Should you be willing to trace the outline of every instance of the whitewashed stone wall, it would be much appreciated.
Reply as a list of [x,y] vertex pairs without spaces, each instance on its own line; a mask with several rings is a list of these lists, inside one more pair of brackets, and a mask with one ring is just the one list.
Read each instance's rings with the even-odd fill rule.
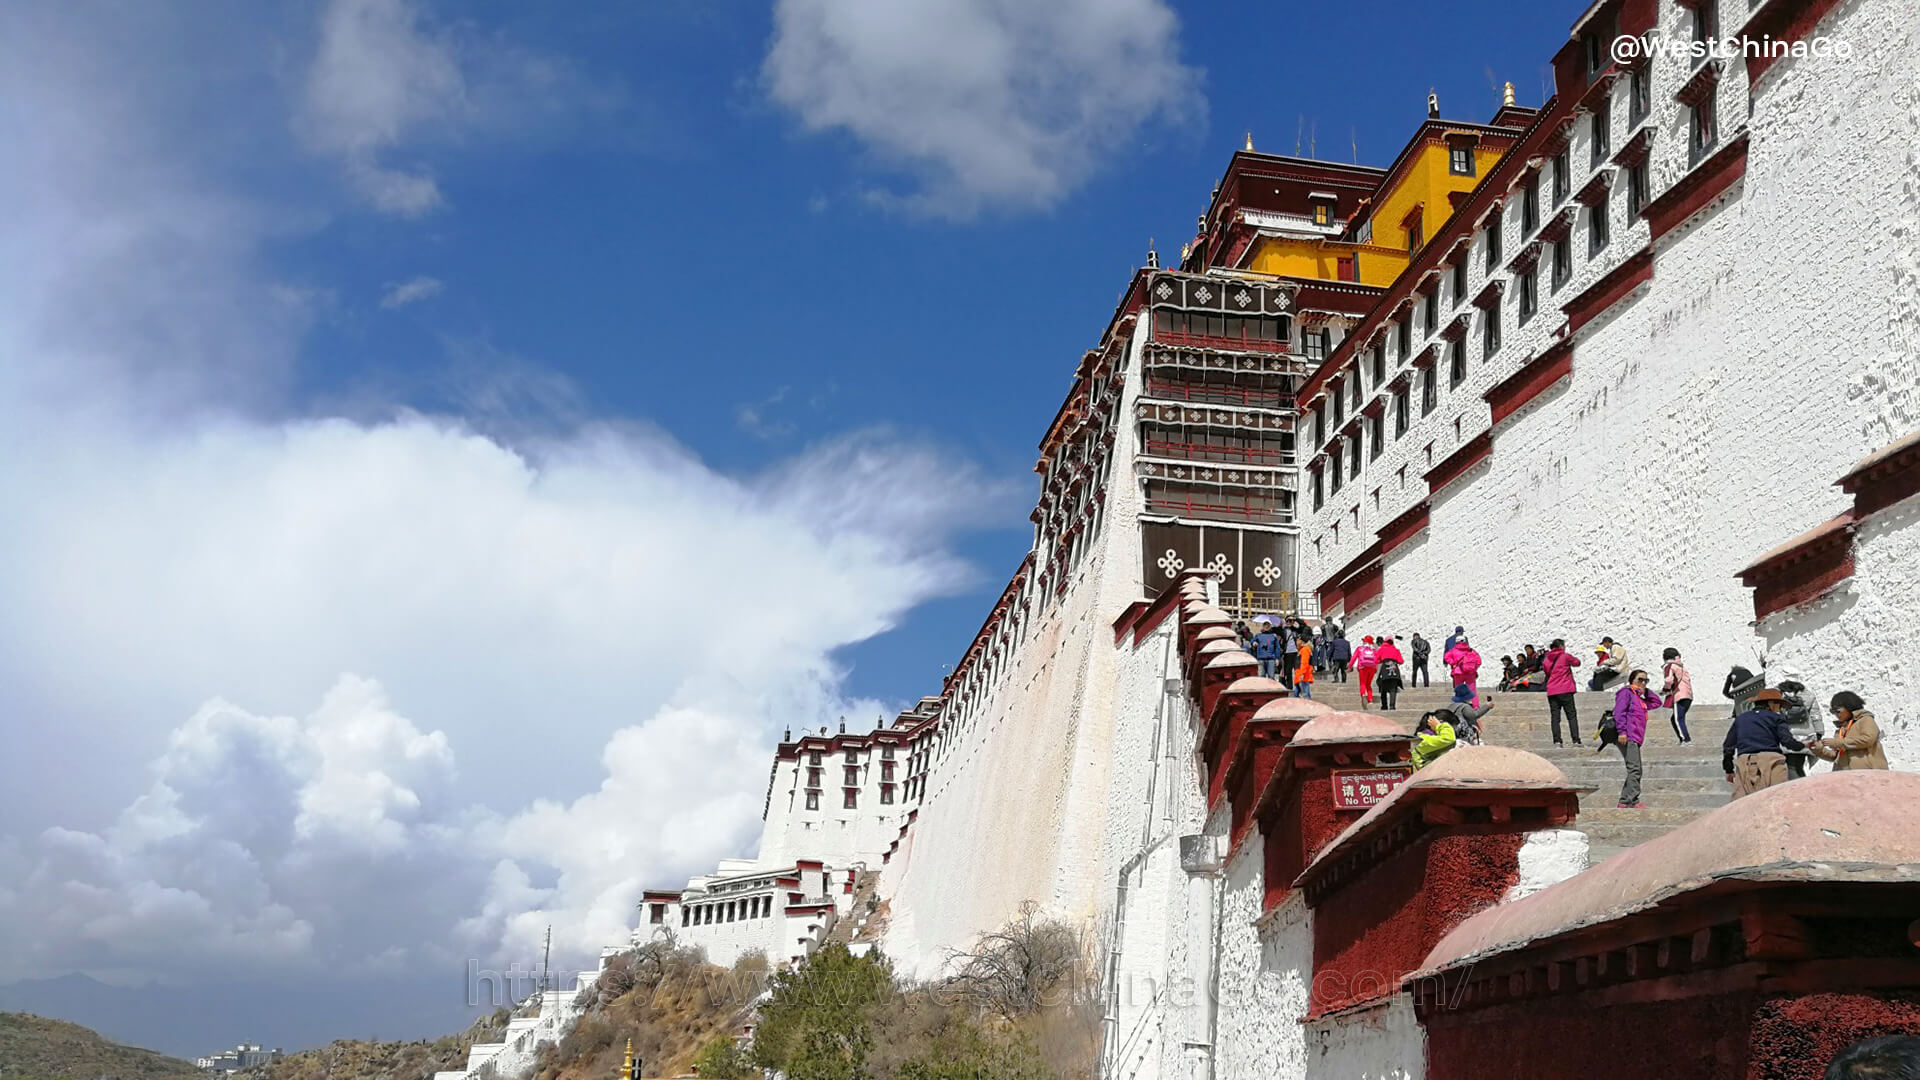
[[571,1031],[586,1007],[574,1003],[581,990],[591,987],[597,981],[598,971],[580,973],[574,988],[542,991],[539,996],[539,1011],[536,1016],[512,1018],[501,1042],[472,1045],[465,1069],[435,1072],[434,1080],[522,1080],[531,1075],[541,1047],[557,1043]]
[[[1650,286],[1581,333],[1570,378],[1500,426],[1490,461],[1433,498],[1429,532],[1387,558],[1384,599],[1352,617],[1350,631],[1439,632],[1463,622],[1486,654],[1559,636],[1582,648],[1608,633],[1625,643],[1635,664],[1656,669],[1661,648],[1679,647],[1695,675],[1698,708],[1718,707],[1718,687],[1730,665],[1757,666],[1750,594],[1733,575],[1760,553],[1847,507],[1833,481],[1856,459],[1920,425],[1920,329],[1915,248],[1920,222],[1917,8],[1887,0],[1856,0],[1839,5],[1818,31],[1853,44],[1854,60],[1779,60],[1748,111],[1745,66],[1732,64],[1718,86],[1723,145],[1744,127],[1752,133],[1747,173],[1719,206],[1661,241]],[[1645,223],[1625,224],[1624,185],[1613,187],[1613,239],[1601,259],[1587,261],[1585,217],[1573,228],[1573,279],[1555,293],[1542,282],[1541,312],[1525,327],[1514,326],[1514,290],[1507,291],[1504,344],[1491,363],[1481,357],[1478,321],[1469,333],[1467,384],[1448,392],[1442,358],[1440,405],[1314,515],[1304,543],[1304,580],[1316,583],[1357,556],[1382,525],[1428,494],[1420,474],[1489,425],[1483,393],[1543,350],[1562,321],[1556,308],[1647,242]],[[1659,195],[1686,171],[1687,116],[1671,96],[1686,74],[1687,60],[1654,60],[1652,190]],[[1857,681],[1883,660],[1828,646],[1802,679],[1821,695]],[[1579,121],[1569,154],[1577,192],[1588,176],[1590,127]],[[1613,146],[1628,138],[1624,80],[1613,88]],[[1663,0],[1659,20],[1667,37],[1685,39],[1685,11]],[[1717,0],[1723,28],[1744,22],[1745,0]],[[1469,296],[1484,285],[1483,239],[1475,237]],[[1507,253],[1518,251],[1518,198],[1508,206]]]
[[1295,892],[1268,918],[1261,919],[1264,900],[1264,839],[1256,827],[1229,865],[1222,924],[1216,1066],[1219,1080],[1265,1080],[1272,1077],[1306,1076],[1306,1028],[1298,1021],[1308,1012],[1313,950],[1310,915],[1301,893]]
[[[1820,601],[1768,617],[1760,626],[1777,668],[1819,689],[1852,689],[1862,695],[1882,729],[1884,747],[1894,768],[1920,769],[1920,650],[1913,645],[1915,627],[1920,626],[1920,497],[1913,497],[1868,518],[1855,535],[1853,578]],[[1846,672],[1845,681],[1832,677],[1833,672]]]
[[[1131,850],[1137,834],[1110,835],[1108,813],[1112,790],[1143,792],[1144,777],[1118,777],[1116,762],[1146,763],[1152,713],[1115,697],[1120,673],[1110,622],[1141,593],[1137,486],[1131,467],[1135,439],[1131,423],[1121,422],[1116,432],[1102,529],[1060,598],[1041,614],[1029,616],[1025,635],[969,719],[942,718],[953,741],[934,763],[911,837],[883,872],[879,891],[890,900],[892,915],[883,948],[908,972],[928,976],[941,969],[947,953],[1006,923],[1030,900],[1057,914],[1095,924],[1114,891],[1121,850]],[[1135,331],[1119,416],[1130,417],[1137,392],[1138,361],[1145,325]]]

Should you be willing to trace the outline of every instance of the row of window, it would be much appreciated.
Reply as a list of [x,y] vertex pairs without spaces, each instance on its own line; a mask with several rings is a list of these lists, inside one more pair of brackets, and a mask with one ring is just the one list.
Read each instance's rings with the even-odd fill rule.
[[[759,896],[733,901],[691,905],[682,908],[682,927],[693,926],[768,918],[772,913],[774,897],[770,896]],[[662,922],[664,905],[656,905],[652,914],[652,921],[656,923]]]
[[1157,335],[1184,334],[1234,341],[1284,342],[1291,338],[1291,319],[1286,316],[1251,316],[1156,308],[1153,314],[1153,325]]

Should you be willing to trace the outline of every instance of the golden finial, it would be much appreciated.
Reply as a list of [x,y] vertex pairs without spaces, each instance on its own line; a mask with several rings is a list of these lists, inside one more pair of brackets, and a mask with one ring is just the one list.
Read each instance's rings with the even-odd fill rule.
[[1190,255],[1190,244],[1183,243],[1181,250],[1181,259],[1183,265],[1186,262]]
[[1246,133],[1244,150],[1248,152],[1253,152],[1255,148],[1253,142],[1249,129]]
[[634,1080],[634,1064],[632,1040],[630,1036],[626,1043],[624,1058],[621,1070],[621,1080]]
[[1503,106],[1507,107],[1511,107],[1515,105],[1514,88],[1510,80],[1504,84],[1503,97]]

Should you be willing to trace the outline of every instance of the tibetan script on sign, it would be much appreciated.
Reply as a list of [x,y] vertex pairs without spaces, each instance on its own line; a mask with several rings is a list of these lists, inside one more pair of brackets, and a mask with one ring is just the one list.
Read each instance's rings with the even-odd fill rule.
[[1364,770],[1337,770],[1332,773],[1335,809],[1364,809],[1381,801],[1401,782],[1410,775],[1411,769],[1404,766]]

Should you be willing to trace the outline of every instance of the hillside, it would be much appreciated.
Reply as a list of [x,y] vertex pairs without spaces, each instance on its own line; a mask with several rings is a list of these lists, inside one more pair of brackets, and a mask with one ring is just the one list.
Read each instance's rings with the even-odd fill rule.
[[75,1024],[24,1013],[0,1013],[0,1077],[71,1078],[75,1080],[162,1080],[199,1075],[191,1063],[153,1051],[111,1042],[93,1031]]
[[503,1008],[475,1022],[463,1032],[433,1040],[391,1041],[337,1040],[325,1046],[289,1054],[280,1061],[244,1073],[245,1080],[429,1080],[435,1072],[463,1068],[472,1043],[495,1041],[504,1033],[510,1013]]

